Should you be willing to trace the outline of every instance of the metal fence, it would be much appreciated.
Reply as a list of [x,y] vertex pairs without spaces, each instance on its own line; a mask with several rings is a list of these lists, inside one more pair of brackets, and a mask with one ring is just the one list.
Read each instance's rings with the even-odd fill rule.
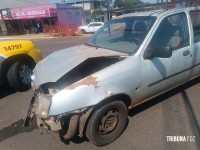
[[109,14],[107,15],[111,17],[113,14],[117,16],[123,14],[134,12],[150,11],[155,10],[167,10],[177,8],[190,7],[194,6],[198,6],[200,4],[200,0],[166,0],[166,2],[153,4],[143,4],[128,8],[113,9],[105,11],[106,12]]

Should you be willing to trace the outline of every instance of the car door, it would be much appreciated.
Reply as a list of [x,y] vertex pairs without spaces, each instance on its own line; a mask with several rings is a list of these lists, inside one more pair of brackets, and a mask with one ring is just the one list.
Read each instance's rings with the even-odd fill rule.
[[200,10],[193,10],[188,14],[190,14],[191,22],[191,26],[193,34],[192,39],[193,39],[192,42],[192,46],[193,64],[192,77],[194,77],[200,74],[200,50],[199,52],[200,48]]
[[94,24],[96,23],[90,23],[88,26],[88,32],[94,32]]
[[94,31],[96,31],[100,28],[102,24],[100,23],[95,23],[94,26]]
[[[191,74],[192,58],[189,41],[189,32],[188,28],[187,17],[185,13],[178,13],[178,14],[167,16],[162,19],[160,23],[148,45],[145,51],[144,56],[141,56],[142,80],[142,99],[145,99],[151,97],[169,89],[182,83],[188,80]],[[157,57],[145,59],[145,54],[150,50],[158,49],[159,46],[159,50],[164,50],[163,47],[172,49],[172,56],[168,58],[163,58]]]

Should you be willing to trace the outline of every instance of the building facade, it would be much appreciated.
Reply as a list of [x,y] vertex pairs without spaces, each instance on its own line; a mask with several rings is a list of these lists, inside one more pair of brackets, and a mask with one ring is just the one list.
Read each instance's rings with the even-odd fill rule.
[[49,3],[49,1],[47,0],[1,0],[0,9],[11,8],[16,8],[27,7],[31,6],[44,5]]
[[198,0],[170,0],[170,2],[175,3],[175,7],[178,8],[191,7],[199,5],[198,6],[200,5],[200,1]]
[[106,11],[110,9],[111,8],[113,3],[114,3],[114,0],[65,0],[65,3],[72,4],[70,5],[82,7],[84,11],[85,19],[85,24],[89,24],[91,22],[96,21],[101,22],[105,22],[109,19],[108,18]]
[[84,16],[83,9],[80,7],[75,7],[68,4],[49,4],[45,5],[33,6],[29,7],[15,8],[8,9],[9,11],[9,17],[4,15],[2,10],[1,15],[0,23],[1,27],[0,31],[1,35],[23,34],[26,33],[36,33],[47,32],[45,31],[52,29],[55,33],[57,29],[65,28],[69,28],[75,30],[81,25],[83,24]]

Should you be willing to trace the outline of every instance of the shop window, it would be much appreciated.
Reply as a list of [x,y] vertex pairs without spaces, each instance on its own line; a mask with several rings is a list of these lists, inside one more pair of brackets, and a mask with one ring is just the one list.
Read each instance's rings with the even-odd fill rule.
[[3,32],[1,26],[0,27],[0,35],[3,35]]
[[191,11],[190,14],[191,19],[193,28],[194,40],[195,43],[200,41],[200,11]]
[[66,12],[67,15],[71,15],[71,12]]
[[189,45],[189,33],[187,21],[186,14],[184,13],[180,13],[178,14],[172,15],[165,18],[162,21],[150,43],[149,47],[155,48],[158,47],[168,47],[172,49],[172,50],[176,50]]
[[79,16],[80,14],[80,12],[74,12],[76,13],[74,14]]

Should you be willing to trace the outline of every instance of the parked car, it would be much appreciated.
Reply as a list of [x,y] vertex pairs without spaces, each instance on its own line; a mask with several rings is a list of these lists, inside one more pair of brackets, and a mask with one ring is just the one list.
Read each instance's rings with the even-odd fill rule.
[[80,29],[82,33],[89,33],[96,32],[100,27],[104,25],[104,23],[102,22],[92,22],[88,25],[84,26],[80,26],[79,29]]
[[41,54],[40,52],[31,41],[25,40],[0,40],[0,85],[3,86],[7,84],[12,88],[18,90],[23,90],[27,89],[31,87],[31,78],[32,70],[35,66],[35,64],[41,60]]
[[118,138],[125,129],[127,122],[128,111],[136,106],[186,82],[200,75],[200,8],[194,8],[184,8],[167,11],[163,11],[144,12],[127,14],[114,18],[108,22],[96,32],[85,44],[58,51],[50,55],[39,63],[34,70],[33,79],[33,85],[35,93],[32,99],[24,125],[28,125],[31,118],[34,114],[37,116],[37,122],[38,126],[55,132],[59,132],[61,137],[70,140],[74,135],[85,136],[96,145],[101,146],[109,144]]

